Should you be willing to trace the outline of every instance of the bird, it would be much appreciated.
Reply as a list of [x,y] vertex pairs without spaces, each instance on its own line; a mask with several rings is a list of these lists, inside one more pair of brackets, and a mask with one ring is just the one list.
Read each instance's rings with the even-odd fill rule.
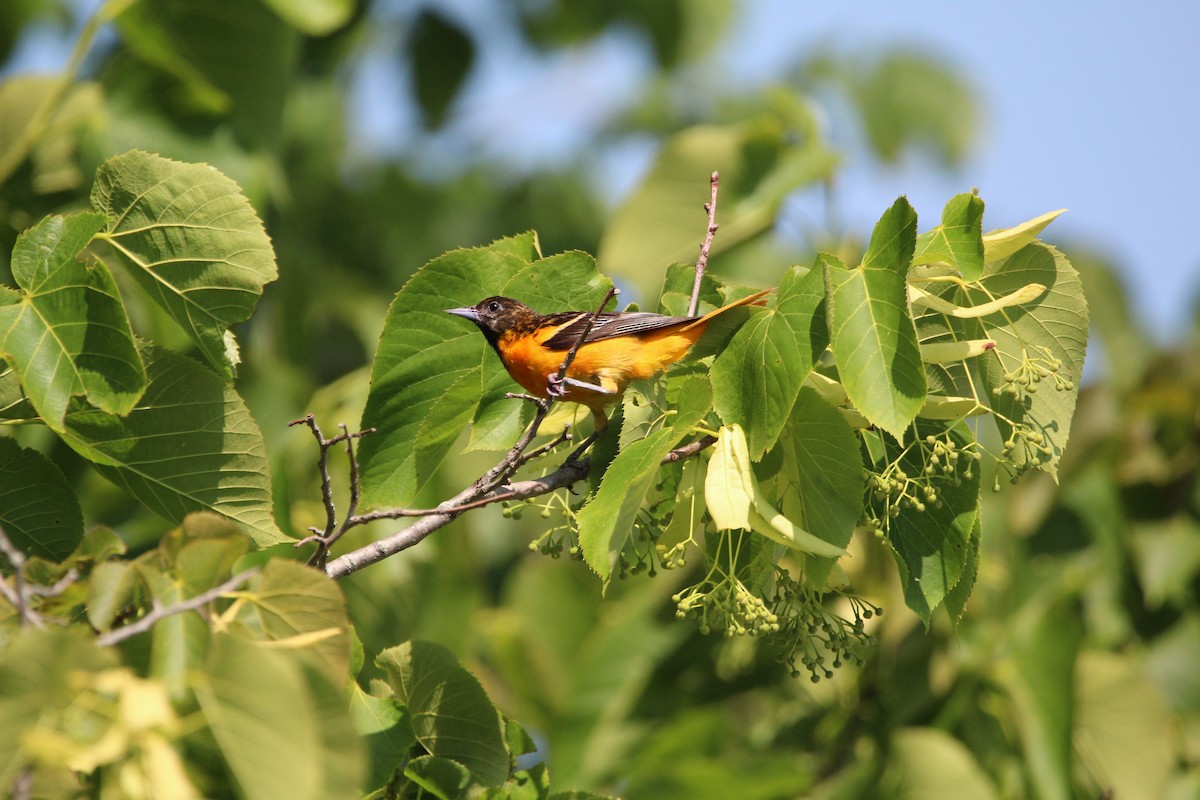
[[[615,404],[631,381],[654,376],[685,356],[713,318],[735,308],[748,305],[762,305],[762,298],[773,290],[767,288],[700,316],[671,316],[645,312],[615,312],[569,311],[541,314],[515,299],[502,296],[489,296],[473,306],[445,309],[447,313],[467,319],[476,324],[514,381],[535,397],[560,399],[585,405],[593,413],[596,435],[604,432],[608,425],[606,409]],[[575,345],[594,316],[594,320],[562,382],[556,376],[568,351]]]

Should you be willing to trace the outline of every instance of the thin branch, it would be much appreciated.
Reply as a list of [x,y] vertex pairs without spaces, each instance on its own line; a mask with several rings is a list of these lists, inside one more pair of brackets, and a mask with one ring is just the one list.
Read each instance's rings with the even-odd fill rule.
[[679,461],[696,455],[705,449],[716,443],[717,439],[709,435],[705,435],[699,439],[686,445],[683,445],[672,450],[662,459],[661,463],[665,465]]
[[233,591],[259,573],[258,568],[252,568],[235,575],[224,583],[207,591],[186,600],[166,606],[158,606],[135,622],[112,630],[98,637],[96,643],[102,646],[110,646],[147,631],[155,624],[166,617],[185,612],[199,609],[223,595]]
[[708,225],[705,238],[700,248],[700,252],[695,267],[695,275],[692,293],[687,316],[695,316],[697,312],[702,282],[707,266],[713,241],[718,227],[716,220],[716,212],[719,183],[719,172],[713,171],[710,177],[710,201],[704,205],[708,218]]
[[[331,560],[326,566],[326,573],[332,578],[337,579],[398,553],[415,545],[468,510],[467,506],[480,498],[473,496],[474,486],[447,501],[437,513],[422,517],[407,527],[389,536]],[[590,467],[589,459],[566,462],[554,472],[535,480],[518,482],[502,494],[519,491],[522,498],[545,494],[571,485],[586,478]],[[496,496],[479,505],[497,502],[507,497]]]

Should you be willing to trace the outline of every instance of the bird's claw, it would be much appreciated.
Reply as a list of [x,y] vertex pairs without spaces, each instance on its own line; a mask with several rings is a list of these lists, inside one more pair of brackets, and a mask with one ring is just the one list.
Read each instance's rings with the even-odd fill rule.
[[552,398],[558,399],[563,397],[566,392],[566,381],[556,373],[547,376],[547,395]]

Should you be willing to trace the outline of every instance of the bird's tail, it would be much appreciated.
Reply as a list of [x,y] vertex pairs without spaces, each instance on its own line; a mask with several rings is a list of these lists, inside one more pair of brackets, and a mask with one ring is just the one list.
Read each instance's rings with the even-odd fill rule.
[[771,293],[774,289],[765,289],[716,309],[690,322],[679,330],[684,331],[704,325],[715,317],[734,308],[750,305],[764,305],[762,298]]

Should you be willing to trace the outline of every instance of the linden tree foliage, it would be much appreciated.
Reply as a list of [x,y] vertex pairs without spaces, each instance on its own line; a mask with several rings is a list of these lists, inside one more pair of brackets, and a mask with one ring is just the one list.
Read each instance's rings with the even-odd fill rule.
[[[1034,468],[1054,475],[1070,426],[1086,341],[1087,311],[1077,274],[1063,255],[1037,240],[1038,222],[983,235],[983,200],[971,193],[950,199],[939,224],[920,235],[916,211],[902,197],[882,216],[860,261],[847,265],[830,253],[787,271],[763,307],[751,307],[723,329],[706,332],[693,355],[648,385],[633,385],[612,413],[613,424],[594,450],[590,493],[517,502],[505,514],[519,516],[531,505],[555,522],[533,547],[584,559],[606,585],[613,577],[678,568],[695,558],[711,566],[704,580],[677,594],[680,615],[698,617],[703,628],[760,635],[777,642],[783,657],[818,678],[829,670],[812,631],[837,662],[847,661],[876,606],[852,599],[849,618],[833,618],[820,599],[828,592],[852,592],[831,580],[847,548],[884,548],[895,560],[907,604],[927,625],[943,603],[958,618],[977,573],[980,489],[984,475],[1014,477]],[[361,450],[365,497],[370,505],[410,502],[473,419],[468,446],[508,447],[520,429],[514,425],[504,437],[476,430],[482,424],[521,420],[521,399],[503,399],[506,382],[495,353],[473,327],[438,313],[492,294],[516,294],[541,311],[590,308],[604,281],[591,259],[578,253],[545,258],[518,239],[448,254],[428,263],[396,297],[381,339],[364,422],[380,430]],[[669,454],[704,436],[714,442],[688,480]],[[707,274],[703,297],[715,307],[749,291]],[[691,271],[670,270],[658,305],[678,309]]]

